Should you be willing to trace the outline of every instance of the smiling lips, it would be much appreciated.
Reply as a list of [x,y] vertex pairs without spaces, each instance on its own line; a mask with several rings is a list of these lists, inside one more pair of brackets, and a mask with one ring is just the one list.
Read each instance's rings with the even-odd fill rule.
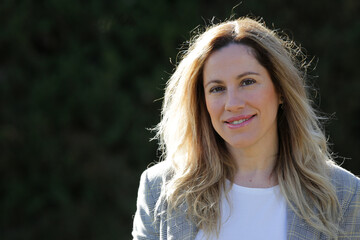
[[224,121],[227,126],[232,129],[237,128],[239,128],[245,126],[250,123],[252,119],[256,116],[256,114],[254,115],[243,115],[227,119],[228,120]]

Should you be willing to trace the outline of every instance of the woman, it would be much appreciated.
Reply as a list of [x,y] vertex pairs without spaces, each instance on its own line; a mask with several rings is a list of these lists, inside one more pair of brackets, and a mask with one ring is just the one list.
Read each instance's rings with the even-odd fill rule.
[[133,239],[344,239],[360,239],[360,180],[335,164],[329,153],[326,140],[317,116],[306,91],[303,63],[298,61],[300,52],[292,42],[283,39],[259,22],[247,17],[212,26],[196,38],[183,57],[167,85],[164,99],[161,122],[157,125],[157,133],[164,156],[164,161],[146,170],[141,177],[133,231]]

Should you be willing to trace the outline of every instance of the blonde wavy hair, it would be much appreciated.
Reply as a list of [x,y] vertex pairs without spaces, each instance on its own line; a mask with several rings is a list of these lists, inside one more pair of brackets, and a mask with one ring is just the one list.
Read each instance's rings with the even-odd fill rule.
[[211,53],[231,43],[243,44],[253,49],[254,56],[268,71],[277,90],[283,97],[283,106],[279,110],[277,119],[278,123],[279,146],[277,163],[274,169],[281,190],[288,204],[296,214],[314,227],[330,237],[336,238],[340,213],[339,203],[329,176],[330,165],[335,164],[328,149],[327,140],[322,130],[319,116],[312,106],[305,82],[305,68],[300,48],[292,41],[267,28],[263,22],[248,17],[209,26],[205,32],[194,37],[187,51],[185,51],[176,69],[167,84],[163,104],[161,120],[156,129],[160,147],[164,158],[170,165],[169,173],[171,175],[164,185],[159,201],[166,201],[168,217],[186,203],[188,218],[207,234],[219,230],[221,192],[226,190],[226,179],[232,181],[236,170],[235,164],[223,140],[213,128],[205,105],[202,74],[204,64]]

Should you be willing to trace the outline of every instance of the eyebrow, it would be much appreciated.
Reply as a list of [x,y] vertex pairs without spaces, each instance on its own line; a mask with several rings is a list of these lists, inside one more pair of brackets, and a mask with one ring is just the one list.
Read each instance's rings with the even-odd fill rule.
[[[237,80],[243,78],[244,76],[251,75],[260,75],[259,73],[255,72],[245,72],[241,74],[239,74],[236,78]],[[224,81],[218,80],[212,80],[208,82],[205,86],[205,89],[209,84],[214,83],[221,83]]]

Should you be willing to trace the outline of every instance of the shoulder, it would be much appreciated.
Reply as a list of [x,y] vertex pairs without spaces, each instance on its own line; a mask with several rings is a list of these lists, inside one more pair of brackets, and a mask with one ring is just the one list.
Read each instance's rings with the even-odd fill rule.
[[[160,197],[163,183],[165,181],[168,171],[167,163],[163,162],[154,165],[143,172],[141,176],[138,190],[137,203],[137,209],[134,217],[133,230],[132,234],[134,239],[160,239],[164,239],[163,236],[165,236],[164,230],[165,228],[160,226],[164,225],[165,226],[157,216],[157,203]],[[163,210],[163,206],[161,205],[159,210]]]
[[344,191],[351,195],[355,193],[359,193],[360,188],[359,190],[360,179],[349,171],[341,167],[336,165],[333,165],[329,168],[331,168],[331,175],[330,173],[332,183],[333,183],[336,188],[337,191]]
[[333,165],[331,168],[331,180],[333,185],[334,185],[339,202],[343,211],[351,210],[355,210],[354,208],[355,206],[359,213],[360,209],[360,179],[349,171],[339,166]]
[[336,192],[341,209],[341,216],[340,227],[341,231],[338,239],[357,239],[360,235],[360,179],[350,172],[338,166],[331,166],[331,180],[334,186],[335,186]]
[[140,180],[140,187],[144,187],[146,190],[149,195],[150,193],[156,198],[160,195],[161,189],[163,184],[166,180],[170,174],[170,168],[168,162],[164,161],[165,162],[159,162],[145,170],[142,174]]
[[163,161],[154,164],[147,168],[142,174],[141,178],[146,178],[150,183],[155,184],[160,183],[166,179],[167,179],[170,174],[171,169],[169,163],[165,161]]

